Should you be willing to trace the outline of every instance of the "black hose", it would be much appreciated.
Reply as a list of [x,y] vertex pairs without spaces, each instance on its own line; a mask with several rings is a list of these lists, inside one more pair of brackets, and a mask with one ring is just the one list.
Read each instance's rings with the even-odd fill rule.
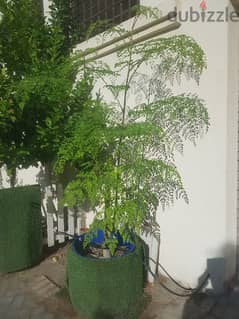
[[[166,290],[172,294],[173,294],[180,297],[191,297],[199,293],[200,291],[203,287],[204,286],[205,282],[200,286],[196,289],[190,293],[182,294],[176,292],[170,289],[165,285],[161,282],[158,283]],[[209,277],[209,276],[208,274],[207,281]]]
[[[191,293],[186,293],[184,294],[178,293],[169,288],[161,282],[159,280],[159,284],[166,290],[170,293],[177,296],[182,297],[190,297],[195,295],[199,293],[209,278],[210,277],[208,273],[206,277],[204,280],[200,285],[200,286],[192,290]],[[144,263],[144,266],[145,264],[147,270],[150,272],[154,279],[155,279],[159,276],[155,274],[154,274],[148,265]]]
[[153,264],[158,264],[158,265],[163,271],[171,280],[172,281],[178,286],[182,289],[186,290],[187,291],[193,291],[197,289],[198,288],[189,288],[185,287],[176,281],[168,272],[159,262],[157,263],[153,258],[149,257],[147,258],[153,262],[155,263]]
[[[172,281],[179,287],[184,290],[188,292],[184,294],[182,294],[178,293],[172,290],[165,285],[163,283],[159,282],[160,285],[169,292],[177,296],[183,297],[187,297],[192,296],[198,293],[203,287],[209,278],[210,277],[208,273],[204,280],[200,285],[199,287],[195,288],[187,288],[182,285],[175,280],[162,265],[158,262],[157,262],[152,258],[146,255],[144,245],[142,245],[143,247],[144,261],[146,257],[147,258],[153,262],[154,262],[155,265],[159,265],[159,266],[163,271],[169,278]],[[155,279],[159,276],[158,275],[153,273],[149,266],[144,262],[143,263],[148,271],[150,272],[154,279]]]

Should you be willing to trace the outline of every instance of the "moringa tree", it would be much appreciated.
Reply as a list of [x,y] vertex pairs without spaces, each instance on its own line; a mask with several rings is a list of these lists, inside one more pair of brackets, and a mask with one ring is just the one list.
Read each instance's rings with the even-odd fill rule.
[[[105,243],[113,255],[118,242],[116,234],[120,234],[124,240],[129,240],[132,233],[140,233],[143,229],[152,232],[158,227],[156,220],[158,205],[164,207],[173,203],[175,199],[183,198],[187,202],[188,198],[175,162],[175,152],[183,153],[184,141],[194,142],[205,133],[209,126],[209,117],[204,101],[194,94],[189,93],[174,95],[168,81],[180,80],[184,75],[189,79],[194,79],[198,84],[200,76],[206,65],[204,52],[198,44],[190,37],[183,35],[155,38],[133,46],[130,41],[127,47],[117,53],[117,59],[113,66],[90,60],[86,61],[86,71],[98,77],[106,91],[98,96],[96,103],[100,112],[95,111],[89,116],[87,121],[77,123],[69,136],[60,147],[56,169],[57,173],[61,172],[68,161],[78,169],[77,177],[68,186],[65,193],[65,201],[71,205],[83,205],[86,201],[95,212],[95,218],[91,228],[91,236],[99,228],[105,231]],[[154,11],[141,7],[139,13],[153,17],[157,16]],[[110,31],[121,35],[127,31],[120,27]],[[133,23],[132,30],[136,27],[137,15]],[[132,98],[132,94],[136,95],[135,104]]]

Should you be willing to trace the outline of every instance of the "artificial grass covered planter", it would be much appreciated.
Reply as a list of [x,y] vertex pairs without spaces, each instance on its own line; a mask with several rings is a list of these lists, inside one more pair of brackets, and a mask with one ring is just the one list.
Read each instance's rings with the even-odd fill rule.
[[96,319],[105,318],[129,319],[137,318],[143,293],[143,274],[142,251],[140,245],[136,245],[135,249],[123,256],[104,259],[99,259],[81,256],[83,250],[81,237],[75,239],[68,252],[67,259],[67,271],[68,285],[71,302],[76,310],[89,318]]
[[42,245],[41,214],[40,187],[37,185],[20,187],[8,189],[4,189],[0,191],[0,272],[5,273],[21,270],[37,264],[41,260]]

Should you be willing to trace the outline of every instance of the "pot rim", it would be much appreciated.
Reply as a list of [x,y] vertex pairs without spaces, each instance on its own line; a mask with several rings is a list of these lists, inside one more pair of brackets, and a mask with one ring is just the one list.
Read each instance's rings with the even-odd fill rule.
[[123,242],[123,245],[128,247],[126,248],[128,248],[126,252],[123,256],[114,256],[110,258],[97,258],[86,256],[81,255],[78,250],[76,245],[80,243],[80,244],[83,243],[84,238],[86,234],[86,233],[79,236],[75,237],[72,243],[72,249],[75,254],[81,258],[88,259],[86,260],[101,261],[108,261],[117,259],[127,257],[133,253],[134,253],[136,249],[136,245],[135,245],[131,243]]

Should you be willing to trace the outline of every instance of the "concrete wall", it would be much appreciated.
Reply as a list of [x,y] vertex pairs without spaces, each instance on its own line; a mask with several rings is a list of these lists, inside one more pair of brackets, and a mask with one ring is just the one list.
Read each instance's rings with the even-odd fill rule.
[[[227,257],[227,277],[229,278],[235,272],[235,253],[237,229],[236,224],[236,212],[237,192],[236,188],[237,166],[237,130],[238,122],[237,118],[238,102],[238,22],[192,22],[188,21],[183,23],[180,29],[172,34],[186,34],[192,36],[203,48],[207,56],[208,67],[203,75],[199,86],[192,82],[182,82],[180,86],[174,87],[175,93],[184,92],[196,92],[206,101],[211,121],[211,126],[208,134],[198,144],[196,148],[190,144],[186,146],[184,156],[177,159],[178,166],[183,178],[185,187],[191,200],[189,206],[181,201],[176,203],[173,207],[164,212],[159,209],[158,216],[161,227],[160,261],[174,277],[181,281],[194,286],[201,275],[206,269],[208,258]],[[190,0],[172,1],[142,0],[142,4],[158,7],[165,13],[173,9],[176,3],[184,13],[191,5],[198,12],[200,1]],[[209,0],[207,9],[211,11],[225,10],[229,3],[225,0]],[[157,250],[157,243],[152,239],[148,239],[152,256],[156,258]],[[93,46],[100,41],[98,36],[79,47],[84,48]],[[115,56],[107,56],[107,62],[114,62]]]

